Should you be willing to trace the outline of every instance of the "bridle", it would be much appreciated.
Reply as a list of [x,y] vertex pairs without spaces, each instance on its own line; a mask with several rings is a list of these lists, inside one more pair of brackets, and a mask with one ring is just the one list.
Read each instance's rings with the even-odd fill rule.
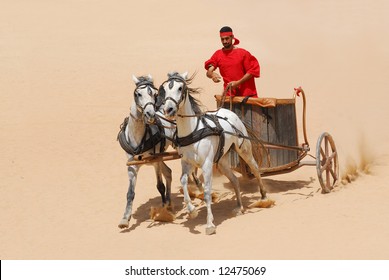
[[[187,81],[183,78],[175,75],[171,77],[161,85],[162,89],[164,85],[165,84],[169,82],[169,89],[173,88],[173,83],[174,81],[183,83],[183,87],[181,96],[179,100],[178,101],[171,97],[170,96],[165,98],[164,96],[164,100],[163,103],[164,103],[168,100],[172,101],[176,106],[177,110],[178,109],[180,105],[186,98],[189,93],[189,89],[187,85]],[[188,117],[200,117],[204,115],[206,113],[195,113],[197,114],[187,115],[177,114],[177,117],[185,118]]]
[[[117,138],[121,146],[128,154],[133,155],[139,155],[153,148],[154,155],[156,152],[156,144],[160,143],[159,153],[164,152],[166,142],[164,133],[162,131],[163,129],[158,119],[156,125],[158,127],[158,131],[154,134],[149,124],[146,124],[145,129],[146,129],[142,139],[139,145],[135,149],[131,146],[126,137],[125,131],[128,124],[129,117],[126,117],[120,127],[120,130]],[[143,114],[144,111],[147,106],[151,105],[155,108],[155,99],[153,98],[154,102],[147,102],[143,107],[138,104],[137,100],[138,90],[147,88],[147,92],[151,97],[153,94],[153,89],[157,91],[152,82],[148,81],[140,81],[136,86],[134,93],[134,97],[137,111]],[[135,119],[135,121],[144,121],[134,116],[130,113],[131,118]]]
[[178,101],[173,98],[169,96],[169,97],[164,98],[164,103],[168,100],[172,101],[176,106],[177,110],[178,109],[180,104],[185,100],[188,93],[188,89],[187,84],[185,79],[179,76],[172,76],[166,81],[162,84],[162,88],[166,83],[169,83],[169,89],[172,89],[174,83],[172,82],[179,82],[183,83],[183,87],[181,96],[179,100]]
[[142,89],[147,88],[148,93],[151,97],[153,94],[153,90],[157,91],[158,92],[156,88],[154,86],[152,82],[148,81],[143,81],[138,83],[134,91],[134,98],[136,106],[138,110],[142,115],[147,106],[152,105],[155,109],[155,98],[153,98],[154,102],[152,102],[150,101],[143,105],[143,107],[138,104],[138,99],[139,89]]

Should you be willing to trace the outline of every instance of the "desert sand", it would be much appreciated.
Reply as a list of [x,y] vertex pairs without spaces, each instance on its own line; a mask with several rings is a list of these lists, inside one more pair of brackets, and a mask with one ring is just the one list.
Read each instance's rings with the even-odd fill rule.
[[[388,108],[389,72],[388,1],[339,0],[323,1],[160,1],[89,0],[53,1],[2,0],[0,14],[0,259],[12,260],[85,259],[99,260],[136,259],[187,259],[344,260],[389,259],[389,186]],[[149,216],[150,208],[161,206],[152,167],[144,166],[139,173],[133,215],[129,229],[122,230],[117,227],[125,207],[127,187],[126,156],[116,139],[120,124],[128,114],[134,88],[131,75],[151,74],[159,86],[170,71],[198,73],[192,85],[203,89],[199,98],[209,110],[216,109],[214,95],[221,93],[221,86],[206,79],[203,64],[221,45],[218,32],[223,25],[231,26],[242,47],[254,54],[261,64],[261,77],[255,80],[261,97],[292,98],[294,87],[301,86],[307,94],[308,137],[313,150],[320,134],[326,130],[333,136],[339,153],[342,178],[351,178],[326,195],[321,194],[315,167],[304,167],[292,173],[264,178],[270,196],[277,204],[270,209],[248,209],[246,213],[236,217],[232,215],[235,202],[230,185],[224,177],[214,177],[213,188],[222,198],[213,205],[217,234],[210,236],[205,235],[205,209],[200,200],[195,200],[201,212],[196,219],[190,220],[182,209],[183,197],[179,192],[180,161],[166,162],[173,170],[172,196],[177,217],[173,223],[153,222]],[[254,194],[255,184],[244,180],[243,199],[247,206]]]

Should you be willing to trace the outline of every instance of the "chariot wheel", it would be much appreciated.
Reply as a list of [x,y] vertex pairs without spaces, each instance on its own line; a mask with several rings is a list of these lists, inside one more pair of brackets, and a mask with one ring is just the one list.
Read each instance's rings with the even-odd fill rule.
[[337,184],[339,180],[339,168],[338,153],[334,141],[332,137],[329,133],[325,132],[320,135],[320,136],[317,142],[316,153],[316,164],[317,172],[320,184],[322,189],[322,193],[329,193]]

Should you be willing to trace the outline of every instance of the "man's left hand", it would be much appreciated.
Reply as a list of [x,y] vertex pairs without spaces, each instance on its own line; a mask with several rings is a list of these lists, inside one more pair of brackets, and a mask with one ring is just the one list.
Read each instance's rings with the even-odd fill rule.
[[234,81],[233,81],[229,83],[228,82],[227,88],[230,89],[234,89],[238,87],[239,86],[238,82]]

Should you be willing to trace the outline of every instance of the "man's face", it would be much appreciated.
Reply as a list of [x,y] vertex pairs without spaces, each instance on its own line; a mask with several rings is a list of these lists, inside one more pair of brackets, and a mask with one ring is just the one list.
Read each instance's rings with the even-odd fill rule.
[[224,48],[227,49],[228,49],[232,48],[233,44],[232,45],[233,37],[234,36],[222,36],[220,37]]

